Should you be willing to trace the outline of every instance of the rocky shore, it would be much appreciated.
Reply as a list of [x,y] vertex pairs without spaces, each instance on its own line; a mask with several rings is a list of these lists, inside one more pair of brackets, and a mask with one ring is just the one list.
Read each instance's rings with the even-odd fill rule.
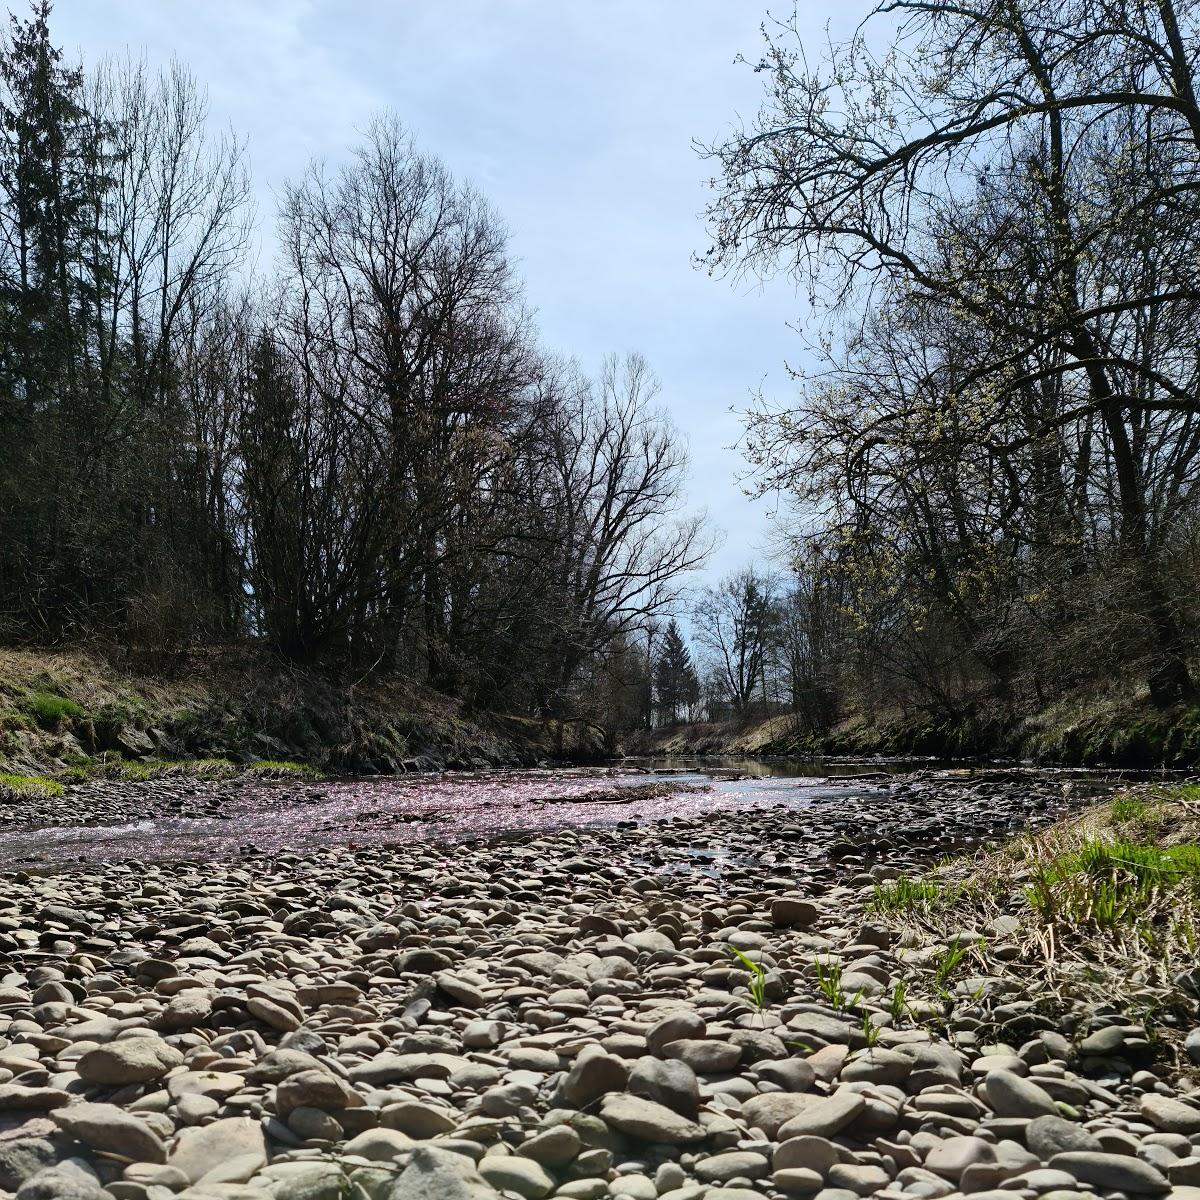
[[904,933],[873,905],[878,885],[939,856],[1053,820],[1079,802],[1059,781],[1033,778],[917,779],[847,781],[845,796],[805,811],[768,808],[450,844],[426,841],[237,856],[225,862],[128,861],[35,874],[10,869],[0,881],[0,1192],[26,1200],[482,1200],[486,1197],[735,1200],[976,1197],[1017,1200],[1164,1195],[1200,1200],[1200,1098],[1187,1071],[1198,1041],[1177,1029],[1184,1070],[1132,1010],[1052,1008],[1020,987],[1020,919],[1011,916],[933,944]]

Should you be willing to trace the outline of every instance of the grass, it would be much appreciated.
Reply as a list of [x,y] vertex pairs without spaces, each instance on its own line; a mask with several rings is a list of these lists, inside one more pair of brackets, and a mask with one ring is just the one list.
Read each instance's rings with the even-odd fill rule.
[[1056,921],[1107,929],[1139,924],[1151,916],[1155,900],[1163,893],[1184,889],[1193,896],[1200,895],[1200,844],[1188,842],[1167,846],[1123,840],[1112,841],[1096,837],[1084,840],[1076,847],[1039,864],[1025,893],[1028,904],[1043,921]]
[[869,1010],[864,1008],[861,1019],[861,1031],[868,1050],[872,1049],[877,1045],[880,1035],[880,1027],[874,1021]]
[[940,907],[947,907],[962,899],[967,888],[966,884],[928,877],[920,879],[902,876],[897,879],[875,884],[873,897],[868,906],[869,910],[879,914],[900,913],[916,910],[928,911]]
[[[195,647],[167,662],[144,651],[117,655],[80,648],[59,649],[0,647],[0,769],[46,775],[69,765],[86,771],[90,765],[61,733],[70,718],[84,749],[92,756],[112,759],[122,725],[162,730],[178,750],[163,750],[162,758],[183,758],[196,753],[247,761],[259,757],[276,761],[253,769],[301,778],[305,774],[278,761],[318,762],[335,773],[387,758],[399,764],[432,748],[431,758],[460,761],[552,758],[558,751],[555,723],[464,708],[461,702],[434,692],[401,674],[378,672],[352,686],[317,669],[299,669],[252,644]],[[592,734],[572,729],[568,747],[589,758],[605,753]],[[74,703],[83,717],[70,717]]]
[[310,765],[293,761],[277,760],[259,760],[248,765],[245,769],[248,773],[272,776],[292,776],[314,780],[323,778],[322,773],[316,768]]
[[57,796],[62,794],[64,790],[63,785],[55,780],[43,777],[4,773],[0,772],[0,795],[7,794],[22,797]]
[[1141,823],[1145,821],[1153,810],[1151,804],[1145,797],[1125,794],[1112,799],[1110,806],[1110,813],[1113,821],[1117,823]]
[[106,757],[77,764],[62,776],[76,783],[99,777],[134,782],[141,782],[174,775],[213,779],[231,779],[243,773],[268,778],[289,778],[317,780],[325,777],[319,770],[307,764],[280,760],[259,760],[243,766],[229,759],[219,757],[165,760],[128,760],[117,757]]
[[967,955],[970,949],[968,944],[955,941],[947,945],[944,952],[937,961],[934,968],[934,976],[936,984],[939,988],[944,989],[952,976]]
[[736,947],[730,946],[730,951],[750,973],[748,988],[754,1006],[761,1013],[766,1005],[766,972],[762,965],[754,961]]
[[839,1011],[856,1007],[862,999],[863,993],[861,989],[852,996],[848,996],[843,986],[843,970],[841,962],[836,959],[823,960],[815,957],[813,964],[818,989],[830,1006]]
[[914,908],[925,907],[937,901],[942,894],[942,885],[932,880],[920,880],[902,876],[894,880],[874,884],[874,897],[869,906],[873,911],[881,913],[906,911]]
[[25,697],[22,707],[43,727],[52,728],[65,719],[76,718],[85,716],[85,710],[74,702],[62,696],[47,692],[31,692]]
[[[914,949],[904,981],[882,1000],[895,1026],[905,1019],[941,1021],[966,1004],[976,1020],[990,1018],[959,985],[969,962],[979,963],[981,976],[1001,978],[1000,993],[1028,996],[1042,1013],[1081,1012],[1102,1003],[1156,1024],[1164,1043],[1159,1052],[1187,1065],[1178,1040],[1195,1022],[1194,970],[1200,947],[1200,785],[1154,784],[1127,789],[1049,827],[938,866],[923,876],[880,883],[866,904]],[[956,941],[959,930],[987,930],[999,920],[1006,923],[988,942]],[[827,996],[839,991],[833,972],[827,972]]]

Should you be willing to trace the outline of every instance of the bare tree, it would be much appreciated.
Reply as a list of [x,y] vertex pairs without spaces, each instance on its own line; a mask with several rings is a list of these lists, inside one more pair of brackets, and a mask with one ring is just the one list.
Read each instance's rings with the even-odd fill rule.
[[776,582],[748,568],[722,579],[715,587],[705,588],[693,608],[692,619],[697,639],[709,652],[735,713],[743,717],[751,711],[765,686],[766,665],[772,646]]
[[[771,88],[757,120],[711,151],[721,170],[710,214],[715,241],[709,257],[717,270],[786,268],[841,319],[853,366],[836,372],[853,383],[885,368],[857,349],[866,313],[884,308],[922,332],[963,325],[973,332],[970,354],[932,362],[923,376],[903,367],[888,377],[907,385],[894,408],[909,428],[897,451],[933,462],[925,447],[985,449],[992,472],[1035,447],[1081,445],[1091,505],[1108,489],[1106,520],[1144,635],[1135,651],[1155,699],[1165,703],[1192,694],[1187,641],[1163,576],[1161,552],[1195,484],[1199,287],[1194,266],[1200,146],[1192,75],[1193,13],[1173,5],[971,1],[966,4],[897,0],[875,9],[877,19],[898,22],[888,56],[874,57],[863,33],[811,68],[798,46],[794,21],[772,32],[763,63]],[[867,416],[847,466],[866,479],[879,463],[881,441]],[[805,454],[800,421],[785,416],[774,430]],[[1013,397],[1021,397],[1023,424],[1010,421]]]
[[[607,358],[596,386],[575,377],[546,435],[542,552],[549,558],[546,640],[557,647],[557,669],[552,675],[558,691],[566,687],[582,661],[676,606],[686,574],[702,564],[712,545],[704,516],[683,511],[683,487],[688,461],[681,438],[663,411],[653,406],[660,385],[642,357]],[[554,685],[543,698],[546,705],[553,704]]]

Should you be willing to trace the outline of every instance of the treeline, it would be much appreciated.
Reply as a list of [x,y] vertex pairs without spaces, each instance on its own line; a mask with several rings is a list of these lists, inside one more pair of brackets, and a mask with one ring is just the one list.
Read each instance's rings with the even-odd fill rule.
[[850,647],[847,597],[834,593],[828,583],[795,572],[746,567],[692,594],[686,630],[675,620],[652,621],[623,657],[622,689],[610,697],[609,708],[623,727],[666,727],[695,722],[747,723],[783,713],[791,714],[802,731],[827,731],[843,713],[843,655]]
[[835,712],[915,702],[954,718],[982,703],[1015,709],[1114,686],[1163,706],[1195,701],[1200,552],[1197,500],[1200,460],[1200,41],[1196,6],[1171,0],[887,0],[848,43],[806,56],[795,21],[769,26],[761,62],[766,95],[758,117],[708,152],[716,170],[710,216],[713,271],[789,272],[827,322],[810,340],[824,365],[800,375],[796,400],[758,402],[748,414],[746,448],[759,488],[791,500],[789,529],[801,607],[824,638],[820,669]]
[[656,378],[639,356],[608,360],[595,379],[540,348],[499,217],[472,187],[456,179],[389,115],[374,120],[344,166],[315,165],[280,190],[274,269],[251,274],[251,182],[244,143],[209,131],[204,93],[179,64],[157,74],[138,61],[105,62],[90,71],[68,64],[51,39],[48,3],[37,3],[28,19],[13,17],[0,58],[0,637],[45,642],[99,637],[154,648],[250,638],[295,660],[347,671],[399,671],[475,702],[548,713],[580,711],[641,628],[676,601],[681,576],[705,556],[703,523],[681,511],[685,447],[655,402]]

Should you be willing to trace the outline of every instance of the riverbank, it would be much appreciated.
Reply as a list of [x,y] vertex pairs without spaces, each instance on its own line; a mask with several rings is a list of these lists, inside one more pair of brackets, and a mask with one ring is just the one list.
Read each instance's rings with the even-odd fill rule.
[[[1020,870],[1001,876],[1018,897],[946,931],[899,901],[945,851],[996,846],[1019,829],[1077,821],[1078,801],[1053,778],[956,779],[920,776],[844,784],[842,794],[800,812],[772,804],[727,813],[715,808],[628,828],[564,828],[502,841],[357,845],[344,842],[268,855],[245,848],[226,861],[67,863],[48,874],[3,873],[0,912],[0,1185],[23,1200],[334,1200],[484,1200],[490,1198],[757,1200],[986,1196],[1019,1200],[1158,1195],[1197,1200],[1200,1099],[1194,1090],[1195,1003],[1143,997],[1136,972],[1121,991],[1041,991],[1030,956],[1046,957],[1041,916],[1020,902]],[[1148,811],[1104,804],[1123,821]]]
[[790,714],[726,723],[684,725],[631,735],[626,741],[630,752],[672,756],[790,757],[811,758],[838,756],[1023,761],[1041,765],[1122,767],[1141,770],[1200,766],[1200,706],[1190,705],[1156,708],[1143,696],[1123,694],[1065,699],[1054,704],[1018,714],[996,707],[983,707],[969,715],[951,719],[918,710],[847,718],[828,731],[814,733]]
[[262,652],[234,647],[196,651],[144,666],[96,652],[0,649],[0,773],[31,777],[121,771],[122,764],[206,759],[218,771],[221,764],[297,764],[337,774],[392,774],[433,769],[531,765],[543,760],[593,762],[612,754],[602,730],[580,723],[558,723],[466,710],[460,702],[392,677],[341,679],[295,667]]

